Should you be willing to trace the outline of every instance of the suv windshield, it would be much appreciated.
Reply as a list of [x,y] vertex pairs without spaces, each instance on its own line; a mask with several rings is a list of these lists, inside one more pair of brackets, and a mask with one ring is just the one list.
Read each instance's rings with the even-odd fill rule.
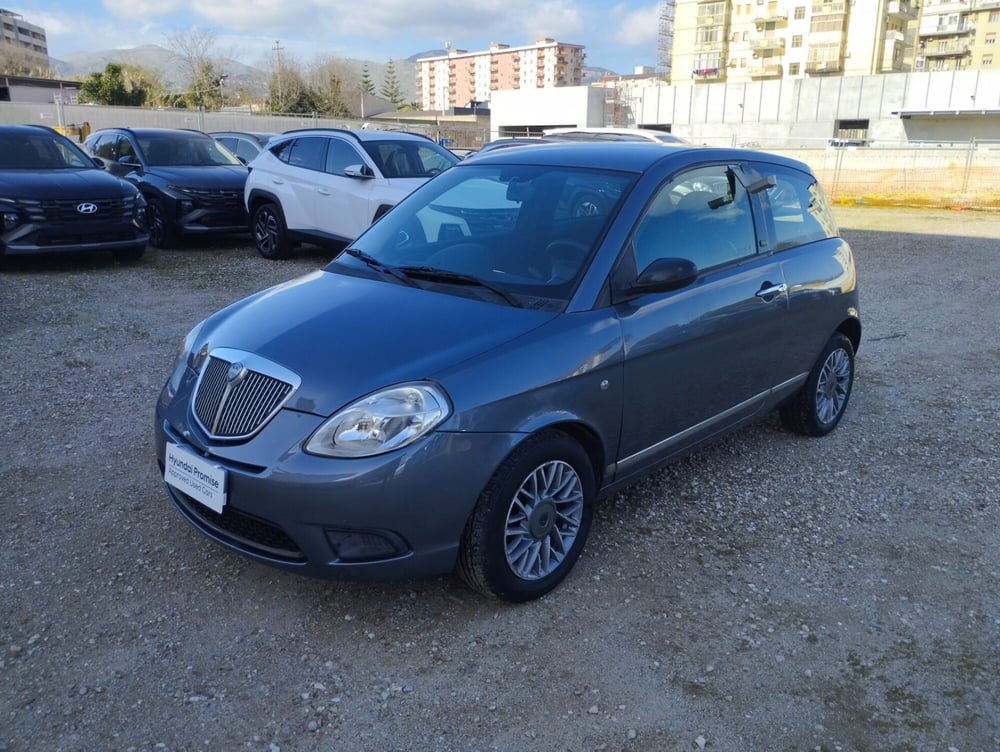
[[240,161],[211,137],[201,137],[194,134],[172,133],[138,136],[139,147],[145,157],[146,164],[150,166],[199,166],[222,165],[243,165]]
[[87,155],[70,142],[66,141],[40,130],[36,133],[18,132],[0,133],[0,169],[21,169],[36,170],[97,168]]
[[[479,294],[468,285],[449,285],[448,274],[473,278],[516,299],[523,305],[559,309],[569,300],[618,205],[634,179],[633,174],[565,167],[464,164],[427,183],[376,223],[353,246],[384,267],[414,274],[418,283],[436,279],[435,289],[460,294]],[[362,265],[341,256],[331,266],[342,268],[345,263],[361,271]],[[430,271],[442,272],[436,278]]]
[[399,140],[364,141],[362,146],[386,178],[420,178],[425,179],[441,172],[459,161],[452,152],[431,142],[423,143]]

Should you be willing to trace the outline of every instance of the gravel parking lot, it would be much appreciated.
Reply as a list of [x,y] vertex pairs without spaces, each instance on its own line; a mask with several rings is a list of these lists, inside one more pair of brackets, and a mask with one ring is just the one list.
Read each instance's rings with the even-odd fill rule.
[[283,263],[261,259],[246,238],[196,243],[182,251],[150,251],[138,265],[118,265],[108,256],[10,260],[0,275],[0,443],[0,751],[250,750],[256,752],[359,750],[643,750],[810,750],[998,752],[1000,745],[1000,214],[844,207],[835,212],[858,258],[865,328],[854,395],[844,421],[832,435],[815,441],[789,434],[771,417],[637,484],[600,507],[588,547],[565,585],[538,602],[513,607],[476,597],[452,577],[373,585],[316,582],[261,566],[217,548],[181,519],[164,494],[151,448],[153,404],[184,333],[204,315],[246,294],[316,268],[330,255],[311,251]]

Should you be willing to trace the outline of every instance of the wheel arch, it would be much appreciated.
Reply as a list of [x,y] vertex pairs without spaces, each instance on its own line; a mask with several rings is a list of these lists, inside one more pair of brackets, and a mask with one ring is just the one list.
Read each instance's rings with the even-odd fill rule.
[[278,209],[284,215],[280,199],[273,193],[259,189],[253,189],[247,198],[246,203],[248,218],[257,207],[264,203],[273,203]]
[[855,317],[850,317],[846,319],[837,327],[836,332],[844,334],[850,341],[856,355],[860,346],[862,329],[860,321]]

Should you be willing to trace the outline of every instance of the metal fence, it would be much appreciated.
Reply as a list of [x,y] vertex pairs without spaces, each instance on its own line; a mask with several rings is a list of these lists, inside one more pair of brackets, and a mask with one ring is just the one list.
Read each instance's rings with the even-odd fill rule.
[[[736,130],[730,137],[704,141],[706,145],[745,147],[786,155],[803,161],[815,171],[833,202],[884,205],[952,207],[1000,210],[1000,140],[960,142],[875,142],[866,144],[834,143],[827,139],[772,139],[744,141]],[[199,112],[186,110],[19,103],[0,103],[0,123],[39,123],[69,127],[86,125],[92,129],[114,126],[195,128],[203,131],[224,130],[280,132],[296,128],[322,127],[359,128],[365,123],[357,120],[322,118],[317,116],[261,114],[245,112]],[[453,148],[474,149],[489,140],[489,131],[481,127],[439,123],[368,124],[368,126],[423,133]]]

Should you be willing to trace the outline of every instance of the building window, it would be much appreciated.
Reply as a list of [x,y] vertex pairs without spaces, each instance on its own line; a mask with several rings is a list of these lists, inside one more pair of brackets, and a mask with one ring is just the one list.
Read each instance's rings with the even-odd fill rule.
[[993,55],[984,55],[982,59],[982,67],[991,67],[993,60]]
[[995,45],[996,41],[996,33],[989,33],[985,35],[984,44],[987,45]]
[[803,20],[805,17],[805,6],[797,6],[794,10],[794,20]]
[[1000,11],[990,11],[988,18],[988,23],[995,23],[1000,21]]
[[801,48],[803,39],[802,35],[793,35],[791,41],[791,48]]
[[790,63],[788,71],[790,76],[798,75],[800,71],[800,63]]

